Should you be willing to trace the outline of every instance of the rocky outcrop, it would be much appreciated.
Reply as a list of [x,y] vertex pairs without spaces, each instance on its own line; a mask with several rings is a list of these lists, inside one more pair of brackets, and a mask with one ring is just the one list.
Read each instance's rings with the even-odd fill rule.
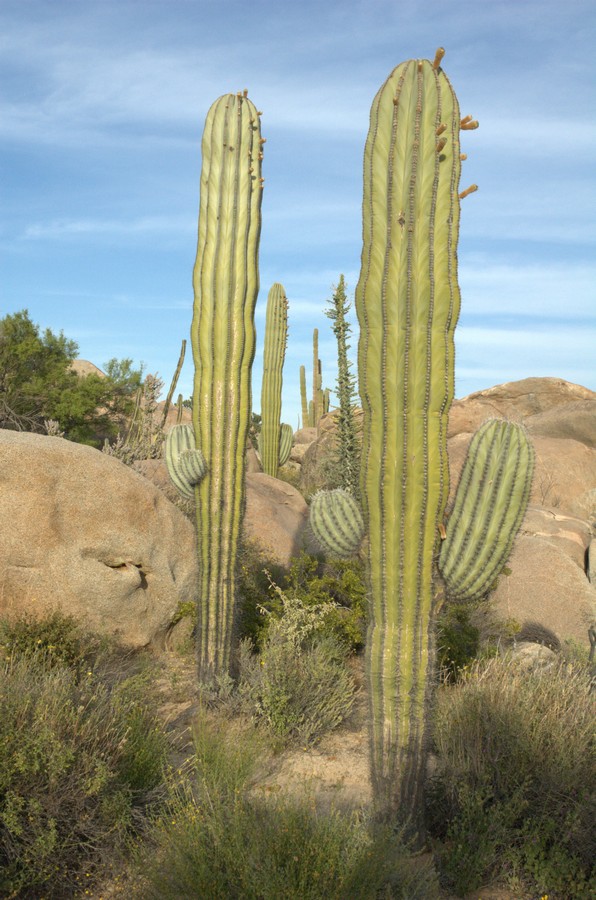
[[490,597],[491,607],[502,619],[513,620],[522,627],[529,622],[539,623],[554,633],[561,641],[571,638],[588,649],[588,628],[596,618],[596,591],[588,579],[586,569],[587,552],[592,539],[590,526],[582,520],[556,511],[530,507],[521,528],[504,572],[499,578],[496,588]]
[[1,502],[0,531],[0,615],[12,618],[26,613],[35,617],[57,608],[93,629],[115,636],[123,645],[133,648],[162,643],[180,602],[195,600],[198,576],[193,525],[156,488],[119,461],[92,448],[58,438],[2,430],[0,434],[0,466]]
[[292,557],[299,555],[302,545],[303,535],[308,522],[308,507],[299,491],[287,483],[260,472],[246,475],[246,505],[243,523],[243,534],[245,539],[258,547],[265,557],[284,567],[289,567]]
[[[487,418],[497,417],[523,422],[531,432],[531,420],[546,413],[551,414],[550,422],[562,417],[561,407],[573,406],[579,402],[582,406],[582,418],[586,410],[593,409],[596,418],[596,393],[584,387],[555,378],[528,378],[519,381],[501,384],[454,401],[450,411],[448,437],[463,433],[474,433]],[[564,436],[572,438],[576,436],[570,432],[566,435],[560,434],[550,436]],[[594,420],[591,427],[593,437],[596,424]]]

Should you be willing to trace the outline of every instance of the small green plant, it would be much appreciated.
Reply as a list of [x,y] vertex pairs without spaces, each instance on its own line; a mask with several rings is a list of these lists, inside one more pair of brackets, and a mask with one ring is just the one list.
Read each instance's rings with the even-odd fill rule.
[[331,634],[338,638],[349,651],[358,652],[363,649],[366,634],[367,602],[366,580],[363,562],[357,558],[344,559],[330,558],[324,562],[306,553],[303,553],[293,561],[284,583],[284,591],[291,596],[298,597],[305,606],[331,601],[335,605],[329,611],[322,626],[323,632]]
[[84,633],[76,619],[56,609],[39,620],[30,615],[25,614],[13,620],[0,620],[0,656],[5,662],[20,656],[36,656],[39,663],[43,662],[47,667],[65,666],[77,671],[96,656],[106,644],[105,640],[97,636]]
[[596,849],[593,828],[596,776],[593,723],[594,703],[588,668],[562,660],[557,668],[544,672],[524,673],[505,657],[474,665],[457,684],[440,689],[435,724],[435,746],[440,764],[430,789],[428,808],[431,831],[446,843],[441,854],[443,871],[451,887],[463,892],[474,890],[490,877],[513,878],[527,890],[548,893],[548,897],[573,900],[592,896],[596,889],[595,855]]
[[[324,560],[304,552],[293,560],[288,572],[263,560],[256,550],[245,545],[242,552],[239,578],[241,615],[240,622],[240,637],[248,637],[257,648],[262,646],[270,623],[283,614],[283,606],[279,592],[275,590],[275,584],[282,584],[284,595],[297,599],[306,607],[329,604],[326,615],[320,624],[321,632],[336,637],[349,652],[361,652],[365,641],[367,601],[364,566],[361,560],[331,558]],[[271,572],[272,582],[266,575]]]

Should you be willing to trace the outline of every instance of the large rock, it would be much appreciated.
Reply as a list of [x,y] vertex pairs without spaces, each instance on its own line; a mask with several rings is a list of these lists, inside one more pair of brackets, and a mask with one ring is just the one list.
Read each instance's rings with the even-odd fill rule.
[[554,632],[560,640],[572,638],[588,649],[588,628],[596,619],[596,589],[589,583],[586,573],[568,552],[568,548],[546,536],[525,532],[518,536],[507,565],[507,573],[499,577],[497,586],[491,597],[491,607],[502,619],[512,619],[522,625],[527,621],[539,623]]
[[529,506],[520,529],[519,535],[530,535],[540,538],[558,548],[571,558],[582,572],[587,572],[587,555],[592,539],[592,530],[589,524],[582,519],[568,515],[557,510],[542,508],[535,506]]
[[583,443],[592,448],[596,448],[596,395],[595,398],[575,401],[550,409],[529,417],[525,420],[525,424],[530,434],[559,439],[570,439]]
[[244,537],[259,548],[264,556],[282,566],[289,567],[292,558],[300,553],[304,532],[308,522],[308,506],[298,490],[289,484],[264,473],[253,473],[246,476],[246,506],[243,524]]
[[0,462],[1,508],[0,527],[0,615],[14,617],[25,613],[36,616],[58,607],[91,628],[116,636],[122,644],[133,648],[162,643],[179,603],[195,599],[198,577],[194,533],[191,523],[151,484],[116,459],[94,449],[58,438],[0,430]]
[[[573,406],[579,402],[588,401],[596,405],[596,393],[584,387],[555,378],[528,378],[519,381],[501,384],[454,401],[450,411],[448,433],[449,437],[465,432],[472,433],[488,418],[494,417],[526,422],[530,418],[552,411],[553,417],[551,421],[557,418],[557,409],[562,406]],[[568,434],[564,434],[541,431],[537,432],[577,439],[577,431],[574,435],[570,429]],[[585,408],[579,415],[584,416]]]
[[[243,538],[257,549],[272,562],[285,567],[289,566],[292,557],[299,554],[308,520],[308,507],[299,491],[286,482],[256,471],[247,473],[245,477],[246,495],[245,515],[243,521]],[[192,515],[192,502],[182,501],[170,480],[163,460],[144,460],[135,464],[135,468],[162,490],[166,495]]]

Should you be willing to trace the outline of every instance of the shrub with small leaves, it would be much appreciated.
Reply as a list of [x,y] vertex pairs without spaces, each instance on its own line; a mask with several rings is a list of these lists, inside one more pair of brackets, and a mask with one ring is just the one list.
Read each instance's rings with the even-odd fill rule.
[[268,613],[269,621],[265,639],[259,654],[254,654],[250,642],[244,641],[241,646],[239,661],[240,678],[239,687],[240,694],[254,715],[265,722],[278,737],[303,743],[311,742],[338,725],[351,710],[355,693],[355,685],[346,667],[346,650],[332,635],[322,633],[322,625],[327,615],[334,610],[331,603],[306,606],[298,598],[287,596],[275,586],[283,610],[281,617],[277,618]]
[[84,633],[76,619],[56,609],[44,617],[38,619],[26,614],[12,620],[0,620],[0,652],[5,661],[13,657],[34,655],[47,666],[62,665],[78,670],[94,657],[106,644],[100,637]]
[[[80,669],[80,644],[63,641],[61,651],[75,662],[73,669],[57,661],[50,646],[37,652],[14,652],[0,664],[0,887],[0,897],[72,897],[83,872],[91,884],[103,855],[119,849],[151,792],[160,784],[165,763],[166,739],[149,710],[148,687],[141,675],[106,684],[94,668]],[[56,628],[48,629],[56,638]]]
[[307,800],[259,796],[250,786],[262,755],[262,736],[257,729],[241,730],[227,722],[223,728],[203,715],[198,718],[195,730],[196,766],[170,796],[165,812],[156,819],[138,864],[144,879],[142,900],[179,900],[183,898],[246,898],[250,900],[332,900],[393,898],[397,900],[428,900],[439,895],[437,877],[431,861],[412,857],[394,828],[374,828],[359,814],[346,815],[345,811],[320,812]]
[[596,759],[594,740],[594,701],[589,668],[562,660],[547,671],[524,672],[512,659],[499,657],[471,667],[457,684],[445,686],[438,692],[434,736],[438,765],[429,793],[428,809],[432,833],[446,841],[441,864],[453,887],[463,893],[475,889],[491,877],[515,876],[525,890],[545,892],[554,900],[581,900],[596,894],[595,845],[593,822],[596,799]]

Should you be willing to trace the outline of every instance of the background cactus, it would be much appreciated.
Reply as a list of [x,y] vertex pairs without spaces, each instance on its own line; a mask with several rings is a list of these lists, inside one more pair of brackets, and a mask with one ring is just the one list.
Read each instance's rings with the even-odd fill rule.
[[307,398],[306,381],[306,370],[303,364],[300,368],[300,393],[301,401],[302,423],[302,427],[305,428],[310,425],[309,412],[309,407]]
[[280,463],[281,413],[282,399],[283,367],[287,340],[288,318],[288,303],[283,286],[276,282],[270,289],[267,302],[261,401],[261,431],[259,437],[259,449],[263,471],[270,476],[276,477]]
[[534,464],[534,451],[523,428],[518,424],[496,419],[484,424],[475,434],[470,444],[459,482],[452,511],[447,523],[445,539],[442,543],[439,558],[439,570],[444,580],[448,596],[452,599],[463,601],[480,597],[488,592],[506,561],[528,505]]
[[261,171],[262,147],[259,113],[245,93],[223,95],[208,111],[202,142],[202,163],[197,254],[193,277],[195,304],[190,336],[195,368],[193,400],[193,426],[196,447],[202,451],[208,471],[195,492],[200,566],[200,581],[198,593],[198,675],[204,682],[229,669],[233,634],[235,589],[235,563],[242,516],[246,444],[251,415],[251,371],[255,348],[254,310],[259,287],[258,264],[262,187]]
[[359,345],[359,385],[363,408],[361,492],[368,530],[368,557],[371,594],[367,660],[371,715],[371,772],[378,814],[407,821],[414,832],[420,830],[426,759],[428,706],[434,671],[432,618],[435,601],[433,587],[433,556],[448,491],[447,418],[454,391],[454,331],[460,309],[456,251],[459,221],[460,115],[456,95],[440,66],[441,53],[435,60],[409,60],[393,70],[373,101],[364,158],[363,245],[360,277],[356,291],[356,308],[361,330]]
[[313,331],[313,396],[312,400],[313,406],[313,420],[311,423],[312,427],[317,427],[323,413],[322,409],[323,405],[322,398],[322,368],[318,353],[318,339],[319,335],[317,327]]

